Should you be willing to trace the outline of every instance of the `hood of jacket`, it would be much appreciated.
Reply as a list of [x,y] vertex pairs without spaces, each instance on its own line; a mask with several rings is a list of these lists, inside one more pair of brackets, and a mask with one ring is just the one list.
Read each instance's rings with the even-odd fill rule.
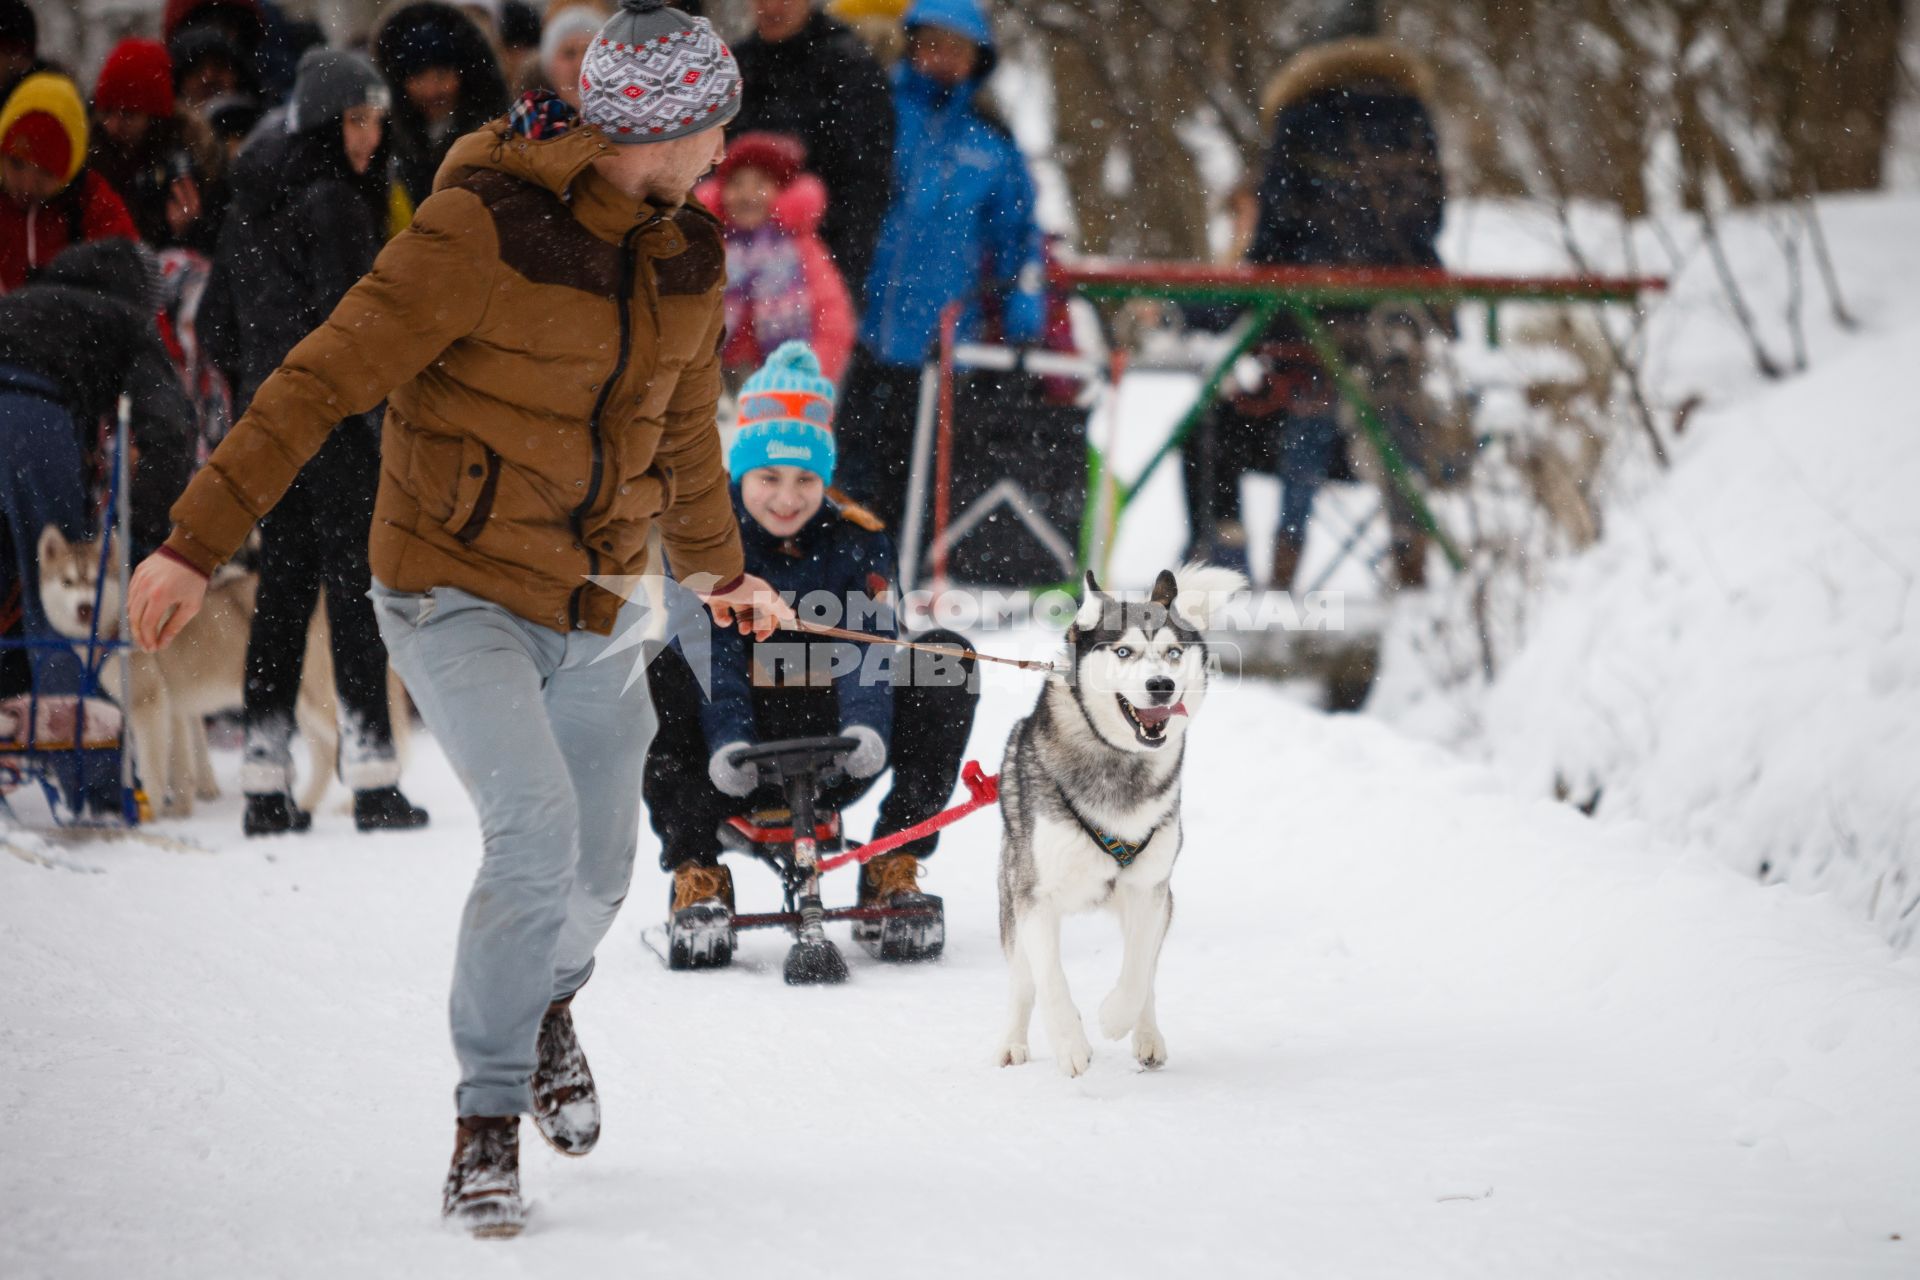
[[415,0],[394,11],[378,28],[372,46],[373,61],[394,91],[393,115],[419,116],[404,93],[406,78],[423,66],[450,65],[459,73],[461,85],[455,119],[485,118],[507,105],[509,93],[502,71],[484,32],[465,13],[438,0]]
[[230,211],[245,217],[262,218],[288,204],[317,182],[330,179],[361,191],[371,204],[384,209],[386,178],[391,157],[384,143],[375,154],[373,166],[366,175],[356,175],[346,163],[343,151],[337,157],[326,149],[337,143],[338,133],[309,135],[287,134],[283,114],[271,116],[251,136],[229,169]]
[[38,275],[35,282],[77,287],[129,303],[144,314],[158,310],[162,294],[159,261],[141,243],[116,236],[75,245],[60,252]]
[[1373,82],[1424,101],[1432,95],[1433,71],[1428,63],[1407,46],[1379,37],[1354,37],[1311,46],[1292,57],[1268,83],[1261,97],[1262,119],[1270,124],[1278,112],[1322,91]]
[[611,151],[613,146],[592,126],[578,125],[553,138],[535,140],[513,134],[504,116],[456,140],[434,178],[435,192],[457,185],[480,172],[496,172],[536,186],[563,198],[598,156]]
[[829,196],[823,183],[810,173],[800,176],[778,193],[771,206],[771,215],[774,226],[795,237],[816,235],[825,216]]
[[256,40],[264,31],[264,22],[258,0],[169,0],[163,9],[162,28],[163,38],[171,40],[190,19],[201,18],[215,10],[225,10],[238,24],[254,32]]
[[[774,227],[792,237],[817,236],[828,205],[828,191],[819,178],[811,174],[802,174],[777,192],[771,204],[770,221]],[[730,214],[725,205],[723,184],[709,179],[696,188],[695,197],[699,204],[710,210],[728,230],[736,229]]]
[[918,26],[934,26],[960,35],[972,41],[982,51],[973,78],[975,84],[983,82],[990,76],[997,65],[999,54],[987,15],[979,0],[918,0],[905,15],[903,27],[909,33]]
[[[635,225],[674,212],[625,195],[591,168],[594,158],[614,148],[595,127],[580,124],[555,137],[536,140],[513,133],[507,117],[501,117],[456,140],[433,180],[435,192],[457,185],[481,173],[497,173],[540,188],[566,200],[576,220],[601,239],[616,240]],[[685,208],[716,224],[715,216],[690,199]]]

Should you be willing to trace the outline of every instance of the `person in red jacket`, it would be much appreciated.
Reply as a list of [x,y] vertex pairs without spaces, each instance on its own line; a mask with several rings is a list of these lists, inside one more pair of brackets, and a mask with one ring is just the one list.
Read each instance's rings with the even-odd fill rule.
[[855,320],[848,288],[818,232],[827,209],[827,189],[815,175],[805,171],[806,147],[788,134],[749,133],[730,143],[715,176],[696,190],[696,198],[722,220],[727,249],[728,273],[725,301],[728,339],[721,358],[731,383],[762,365],[769,354],[787,340],[810,342],[828,379],[839,381],[855,340]]
[[24,285],[33,273],[70,244],[116,236],[139,238],[125,204],[106,182],[86,168],[88,133],[86,111],[76,84],[64,75],[43,71],[24,78],[0,108],[0,292],[9,292]]

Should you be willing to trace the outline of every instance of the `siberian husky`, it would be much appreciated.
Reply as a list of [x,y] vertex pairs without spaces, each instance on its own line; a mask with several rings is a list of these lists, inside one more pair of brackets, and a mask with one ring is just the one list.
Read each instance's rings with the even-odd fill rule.
[[[209,759],[204,717],[242,706],[245,656],[258,587],[257,574],[226,566],[211,579],[203,607],[173,644],[157,653],[132,653],[134,747],[137,769],[157,817],[189,816],[195,799],[212,800],[220,794]],[[297,803],[312,812],[324,795],[334,770],[317,763],[334,761],[339,747],[330,636],[324,608],[317,608],[309,632],[296,715],[314,766]],[[51,624],[60,634],[84,641],[91,632],[100,558],[97,540],[71,542],[51,525],[44,530],[38,548],[41,601]],[[122,610],[117,562],[100,594],[101,638],[116,637]],[[388,672],[396,748],[404,748],[409,709],[398,679]]]
[[1104,906],[1119,915],[1124,943],[1120,976],[1099,1010],[1101,1031],[1112,1040],[1131,1034],[1134,1057],[1146,1068],[1163,1065],[1168,1051],[1155,1017],[1154,981],[1160,950],[1173,911],[1169,879],[1181,845],[1180,786],[1187,722],[1198,712],[1208,687],[1208,658],[1204,634],[1215,607],[1247,584],[1234,570],[1195,564],[1161,573],[1147,602],[1126,602],[1101,590],[1092,574],[1067,640],[1065,667],[1049,676],[1035,710],[1013,728],[1004,760],[999,793],[1005,827],[998,875],[1001,939],[1010,964],[1011,1016],[998,1052],[1001,1066],[1027,1062],[1029,1024],[1037,995],[1054,1059],[1069,1077],[1085,1072],[1092,1053],[1059,956],[1062,917]]

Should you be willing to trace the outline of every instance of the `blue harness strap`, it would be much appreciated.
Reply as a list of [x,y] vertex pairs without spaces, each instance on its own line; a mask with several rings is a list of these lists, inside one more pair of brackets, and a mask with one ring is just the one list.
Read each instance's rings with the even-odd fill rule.
[[1068,798],[1056,780],[1054,784],[1062,804],[1091,841],[1123,869],[1129,867],[1157,834],[1158,823],[1142,839],[1131,841],[1102,831],[1086,820]]

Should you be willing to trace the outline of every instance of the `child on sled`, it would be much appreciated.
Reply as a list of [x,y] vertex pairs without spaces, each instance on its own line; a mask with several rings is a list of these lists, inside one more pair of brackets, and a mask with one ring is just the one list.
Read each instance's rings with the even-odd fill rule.
[[[647,808],[662,845],[662,867],[674,875],[673,909],[734,905],[730,871],[719,862],[718,827],[728,818],[785,805],[779,793],[729,759],[739,747],[799,736],[843,734],[858,741],[844,763],[847,776],[818,797],[822,810],[839,810],[867,792],[889,766],[894,776],[874,831],[875,838],[911,827],[940,811],[955,787],[978,701],[971,661],[781,632],[760,643],[703,619],[710,643],[710,693],[704,696],[685,649],[678,640],[648,668],[659,727],[650,749],[642,787]],[[885,637],[897,635],[891,594],[895,559],[890,539],[869,512],[828,495],[836,457],[832,423],[835,391],[811,348],[798,341],[785,343],[741,388],[739,428],[728,457],[748,573],[761,576],[793,600],[801,617]],[[860,904],[905,907],[916,893],[921,861],[934,850],[936,834],[870,861],[861,871]],[[937,630],[920,638],[928,643],[966,646],[955,633]]]

